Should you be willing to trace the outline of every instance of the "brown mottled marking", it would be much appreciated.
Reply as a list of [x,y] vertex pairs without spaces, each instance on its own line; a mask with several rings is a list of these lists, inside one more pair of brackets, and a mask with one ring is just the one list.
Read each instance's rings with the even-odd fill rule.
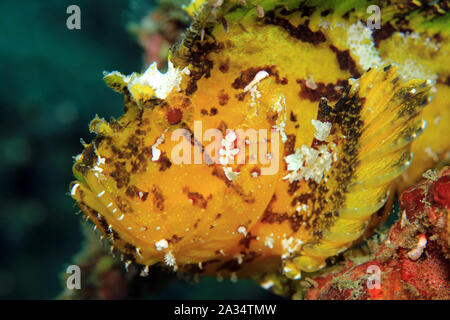
[[219,94],[218,97],[219,101],[219,105],[223,106],[227,104],[229,100],[229,95],[225,92],[226,91],[222,89]]
[[228,128],[227,124],[223,121],[221,121],[218,127],[218,128],[222,133],[225,137],[226,131]]
[[175,234],[167,241],[170,243],[177,243],[183,239],[183,237],[179,237],[179,236]]
[[213,116],[217,115],[218,111],[216,107],[215,109],[214,107],[210,109],[210,115]]
[[188,83],[185,90],[186,95],[191,95],[197,91],[198,87],[196,82],[202,77],[200,76],[195,76],[197,77],[192,77],[190,81]]
[[264,68],[256,68],[252,67],[245,70],[241,71],[240,75],[233,81],[232,86],[235,89],[244,89],[254,78],[259,71],[264,70]]
[[246,92],[245,94],[245,92],[241,92],[235,95],[235,96],[238,101],[244,101],[245,97]]
[[288,79],[285,77],[283,77],[280,82],[282,85],[287,85],[288,83]]
[[316,89],[309,88],[306,84],[306,80],[302,79],[297,79],[296,82],[300,84],[301,88],[299,95],[302,98],[307,99],[313,102],[321,101],[322,96],[326,98],[330,101],[335,101],[339,99],[347,82],[346,80],[338,80],[335,84],[331,83],[327,84],[321,83],[316,83],[317,87]]
[[294,181],[289,184],[288,193],[291,196],[293,196],[295,193],[300,187],[299,181]]
[[323,122],[331,122],[332,114],[332,109],[328,104],[326,100],[327,99],[321,99],[319,103],[317,119]]
[[125,194],[131,198],[132,198],[136,197],[139,191],[137,187],[133,185],[130,186],[126,189]]
[[269,66],[268,65],[261,67],[251,67],[242,71],[238,77],[233,81],[232,86],[235,89],[244,89],[255,77],[258,72],[262,71],[266,71],[269,75],[274,77],[276,83],[284,85],[288,83],[287,78],[281,78],[278,71],[274,65]]
[[139,128],[137,130],[136,128],[135,134],[138,135],[145,135],[146,133],[147,132]]
[[116,132],[124,130],[123,129],[123,127],[120,122],[116,119],[112,118],[109,122],[109,126],[112,130]]
[[138,154],[139,150],[139,147],[142,145],[141,138],[134,134],[132,134],[129,138],[125,147],[125,149],[129,151],[130,154],[135,155],[133,154]]
[[385,40],[391,37],[392,35],[396,30],[389,21],[386,24],[382,25],[380,29],[377,29],[373,30],[372,34],[373,40],[374,38],[375,46],[378,48],[381,41]]
[[189,199],[192,200],[193,205],[205,209],[207,208],[208,201],[205,199],[203,195],[197,192],[188,192],[188,194],[187,194]]
[[[192,69],[190,75],[190,79],[185,90],[186,95],[192,95],[197,89],[197,81],[201,79],[202,77],[209,78],[211,74],[211,70],[214,66],[214,62],[208,58],[209,53],[214,52],[218,52],[224,48],[224,44],[222,43],[203,41],[193,41],[191,45],[188,45],[189,51],[189,57],[186,59],[192,64]],[[192,32],[193,33],[189,35],[185,38],[193,37],[198,39],[198,35]]]
[[98,151],[103,141],[104,142],[106,143],[106,145],[110,145],[113,143],[113,139],[111,137],[103,135],[100,133],[98,133],[96,137],[93,139],[92,143]]
[[265,211],[261,220],[262,223],[268,222],[269,223],[274,223],[269,221],[275,220],[273,218],[273,214],[272,210],[273,204],[277,199],[277,197],[276,193],[274,193]]
[[117,196],[116,199],[116,204],[119,209],[122,213],[130,213],[134,212],[133,208],[132,207],[129,203],[128,200],[125,199],[120,196]]
[[333,11],[333,9],[329,8],[330,9],[325,9],[327,10],[322,11],[320,15],[323,17],[324,17],[332,13]]
[[195,230],[197,228],[199,223],[201,220],[202,219],[197,219],[197,220],[194,225],[195,226],[193,226]]
[[220,62],[219,66],[219,70],[223,73],[225,73],[229,71],[229,63],[230,59],[228,56],[225,61]]
[[275,125],[279,115],[279,113],[274,110],[268,110],[266,114],[266,118],[268,122],[271,126]]
[[439,32],[438,32],[433,35],[433,39],[437,41],[436,42],[440,44],[443,40],[442,34]]
[[287,156],[294,153],[295,151],[295,147],[296,137],[294,134],[290,134],[288,135],[287,136],[287,140],[284,145],[284,156]]
[[124,187],[128,185],[130,180],[130,178],[129,174],[126,170],[126,163],[122,162],[115,162],[114,165],[115,169],[110,175],[116,182],[117,188],[119,189]]
[[314,195],[313,193],[304,193],[292,199],[291,204],[291,206],[297,206],[298,203],[306,204],[308,201],[309,200],[314,201],[315,196]]
[[317,31],[313,32],[309,27],[309,20],[307,20],[302,24],[300,24],[296,27],[291,24],[289,20],[276,16],[274,9],[266,14],[264,21],[266,24],[277,25],[281,27],[288,32],[290,36],[304,42],[310,43],[316,45],[326,41],[325,35],[321,31]]
[[402,32],[408,33],[413,31],[411,29],[398,26],[398,30],[389,22],[385,23],[387,24],[382,25],[380,29],[377,29],[373,30],[372,34],[373,40],[375,43],[375,47],[379,47],[381,41],[388,39],[397,31]]
[[172,164],[169,158],[167,157],[166,152],[162,152],[161,156],[160,157],[157,162],[160,164],[159,171],[164,171],[170,168]]
[[192,104],[191,100],[187,97],[184,97],[181,103],[181,107],[184,109],[185,109],[191,105]]
[[138,102],[142,105],[143,108],[148,109],[154,109],[158,107],[163,107],[167,106],[167,102],[159,98],[153,97],[152,98],[146,99],[142,99]]
[[126,152],[125,151],[120,149],[114,145],[111,145],[111,151],[120,159],[130,159],[132,155],[130,153]]
[[330,48],[336,55],[339,66],[341,70],[348,70],[352,76],[352,77],[357,78],[361,76],[360,72],[358,70],[356,63],[353,59],[350,54],[350,52],[348,49],[343,51],[339,50],[338,48],[333,45],[329,45]]
[[290,115],[290,121],[295,122],[297,122],[297,117],[291,110]]
[[356,11],[355,10],[355,8],[353,8],[349,10],[342,15],[343,18],[347,20],[348,20],[351,13],[352,12]]
[[131,173],[137,173],[137,172],[141,173],[145,171],[147,167],[147,163],[150,156],[151,158],[151,146],[147,146],[147,147],[142,148],[140,153],[136,156],[136,159],[131,161]]
[[85,165],[79,162],[77,162],[74,167],[75,170],[79,172],[83,175],[86,175],[89,170],[89,168]]
[[82,155],[82,162],[85,166],[90,167],[94,167],[92,166],[96,163],[97,157],[94,148],[92,144],[90,144],[83,150]]
[[[297,232],[300,227],[305,220],[304,216],[296,212],[291,215],[285,212],[283,213],[278,213],[273,211],[272,207],[277,198],[276,194],[274,194],[262,216],[261,223],[265,223],[272,224],[276,223],[280,224],[284,222],[284,221],[288,221],[293,232]],[[308,223],[305,227],[307,229],[310,227]]]
[[152,189],[151,191],[153,195],[154,201],[155,206],[161,211],[165,210],[164,209],[164,197],[162,193],[162,191],[158,186],[154,184]]
[[242,239],[240,240],[239,245],[243,245],[246,249],[249,249],[251,241],[257,238],[256,236],[252,236],[251,233],[252,232],[248,232],[246,236]]

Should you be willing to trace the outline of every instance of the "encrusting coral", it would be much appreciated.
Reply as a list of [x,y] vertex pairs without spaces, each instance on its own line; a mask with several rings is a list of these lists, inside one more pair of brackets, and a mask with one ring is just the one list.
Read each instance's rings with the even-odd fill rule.
[[[327,259],[343,251],[364,234],[373,214],[383,207],[394,185],[409,183],[430,164],[428,160],[444,161],[449,148],[448,139],[438,139],[439,133],[448,132],[449,114],[448,106],[450,66],[446,62],[449,43],[446,11],[439,7],[433,11],[424,5],[396,3],[386,6],[386,24],[374,31],[364,24],[369,1],[324,2],[320,1],[262,1],[257,5],[225,1],[195,1],[187,10],[195,19],[182,40],[170,53],[167,73],[161,74],[154,63],[142,74],[123,75],[116,71],[104,74],[105,83],[125,96],[125,114],[108,122],[96,116],[89,129],[98,135],[77,158],[73,168],[76,180],[71,186],[71,194],[85,214],[122,253],[127,266],[133,262],[143,265],[143,274],[148,273],[148,267],[157,263],[188,273],[252,276],[280,272],[290,279],[301,279],[301,272],[313,272],[325,267]],[[411,162],[411,144],[417,160],[403,182],[397,178],[406,171]],[[413,143],[425,128],[424,116],[430,128]],[[221,135],[203,136],[209,129]]]
[[[426,179],[404,191],[400,197],[401,212],[400,219],[390,229],[385,240],[381,243],[373,259],[357,266],[349,261],[346,269],[338,273],[332,273],[324,277],[318,277],[314,279],[316,287],[308,290],[306,295],[307,299],[375,299],[379,300],[418,299],[435,299],[448,300],[450,296],[450,287],[449,283],[450,267],[449,263],[450,227],[448,220],[448,209],[450,205],[450,171],[447,167],[439,172],[427,171]],[[369,269],[378,270],[378,285],[367,285],[371,280]]]

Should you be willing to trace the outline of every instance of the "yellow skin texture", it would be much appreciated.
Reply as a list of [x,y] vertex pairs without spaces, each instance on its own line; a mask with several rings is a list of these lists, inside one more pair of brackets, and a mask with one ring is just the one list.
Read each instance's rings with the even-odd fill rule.
[[437,91],[429,106],[423,110],[423,117],[427,123],[427,128],[421,136],[416,140],[412,146],[412,151],[414,155],[414,159],[411,165],[398,182],[400,190],[411,185],[419,179],[424,171],[435,166],[439,162],[448,162],[450,149],[448,135],[450,131],[450,89],[449,85],[444,83],[450,74],[450,65],[448,62],[448,54],[450,51],[450,43],[447,39],[441,42],[438,52],[432,47],[426,45],[423,40],[424,36],[417,39],[409,39],[405,41],[404,37],[397,33],[394,36],[382,42],[379,49],[380,55],[385,60],[390,62],[406,60],[414,61],[418,65],[424,66],[429,72],[438,75],[438,80],[435,86]]
[[[319,101],[301,93],[306,90],[296,80],[314,79],[313,83],[338,85],[337,81],[352,77],[350,70],[342,70],[330,43],[343,52],[348,49],[343,32],[353,21],[333,16],[333,23],[347,25],[320,30],[327,41],[313,43],[295,38],[279,26],[265,23],[251,7],[245,14],[236,9],[226,14],[228,33],[220,23],[212,27],[202,41],[191,32],[195,44],[182,43],[171,59],[180,69],[187,66],[191,75],[183,74],[179,91],[175,87],[162,104],[151,87],[127,84],[124,77],[111,74],[105,77],[107,84],[125,95],[126,112],[119,120],[109,123],[96,117],[89,128],[100,137],[88,146],[74,165],[74,173],[77,179],[72,186],[72,195],[84,212],[123,254],[126,262],[134,261],[147,266],[159,262],[189,272],[249,275],[281,269],[287,277],[298,278],[300,271],[314,271],[324,267],[325,259],[344,250],[363,233],[372,214],[382,207],[393,181],[406,170],[410,160],[411,141],[424,129],[421,112],[434,88],[424,80],[399,79],[395,66],[385,71],[380,68],[365,73],[356,56],[350,51],[358,72],[364,75],[347,90],[336,89],[347,108],[342,109],[336,96],[329,96],[328,113],[318,120],[333,123],[332,133],[325,141],[326,148],[338,156],[319,183],[301,180],[292,185],[284,178],[288,173],[284,157],[304,145],[312,147],[315,130],[312,121],[318,119]],[[240,173],[236,181],[227,180],[220,164],[173,164],[168,167],[166,161],[151,161],[151,148],[163,133],[165,138],[158,148],[173,163],[172,152],[179,142],[170,140],[173,131],[181,127],[194,129],[194,121],[201,120],[203,132],[210,128],[246,129],[250,128],[270,130],[285,115],[285,134],[295,137],[295,147],[288,148],[280,141],[278,162],[279,170],[276,174],[253,177],[254,164],[232,165]],[[251,69],[260,70],[273,66],[269,76],[259,82],[257,89],[262,95],[254,101],[249,93],[243,95],[244,89],[231,86],[240,75]],[[442,118],[436,125],[438,130],[448,130],[448,108],[445,104],[448,86],[437,83],[439,90],[434,101],[425,108],[425,115],[434,118],[438,115]],[[199,66],[185,57],[203,55],[200,61],[212,61],[208,77],[204,75],[195,82],[197,90],[188,89]],[[380,54],[384,60],[398,61],[402,56],[401,49],[391,50],[396,41],[387,39],[380,45]],[[172,107],[183,111],[182,123],[170,124],[166,116]],[[319,31],[320,15],[318,11],[310,18],[309,27],[313,32]],[[285,17],[295,27],[306,20],[297,12]],[[285,111],[275,112],[274,107],[281,97],[285,99]],[[164,238],[169,246],[158,252],[155,244]],[[200,49],[194,45],[220,44],[213,50]],[[297,204],[307,204],[307,210],[296,212]],[[439,153],[448,149],[444,142],[439,142]],[[227,102],[222,106],[219,97],[228,96]],[[442,59],[442,52],[429,58]],[[210,109],[217,108],[217,114],[211,116]],[[426,136],[421,143],[434,140]],[[268,149],[276,154],[269,142]],[[241,226],[246,232],[237,232]]]

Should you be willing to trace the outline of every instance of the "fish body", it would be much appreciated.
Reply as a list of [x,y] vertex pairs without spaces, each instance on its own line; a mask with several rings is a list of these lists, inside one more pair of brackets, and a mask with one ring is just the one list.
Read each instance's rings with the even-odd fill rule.
[[[313,272],[325,267],[327,259],[345,250],[366,231],[372,215],[384,205],[394,184],[411,164],[413,143],[425,129],[424,115],[441,118],[432,132],[448,132],[448,63],[448,28],[442,20],[446,13],[421,12],[419,8],[402,7],[399,3],[388,7],[387,21],[380,30],[395,29],[379,35],[365,24],[367,1],[346,1],[331,4],[321,1],[263,1],[257,6],[234,1],[213,2],[196,1],[186,10],[194,16],[194,23],[170,55],[168,72],[161,74],[153,63],[144,73],[125,76],[115,71],[105,75],[106,84],[125,96],[125,114],[118,119],[109,121],[96,117],[89,126],[97,136],[76,159],[73,169],[76,180],[71,186],[71,194],[85,214],[124,255],[123,260],[149,266],[158,263],[189,273],[235,275],[244,276],[279,270],[289,278],[299,279],[302,271]],[[448,151],[448,140],[432,144],[442,153]],[[409,25],[415,33],[402,32]]]

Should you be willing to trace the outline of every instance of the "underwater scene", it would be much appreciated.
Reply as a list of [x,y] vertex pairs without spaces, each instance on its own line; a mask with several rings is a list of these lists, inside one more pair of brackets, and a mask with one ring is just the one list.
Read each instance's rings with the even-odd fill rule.
[[[0,1],[0,106],[2,110],[0,149],[0,300],[274,300],[450,300],[450,77],[450,2],[425,0],[339,0],[157,0],[71,1],[65,0],[19,1]],[[244,307],[218,314],[275,314],[275,310]],[[207,310],[185,309],[175,309],[174,314],[206,316]]]

